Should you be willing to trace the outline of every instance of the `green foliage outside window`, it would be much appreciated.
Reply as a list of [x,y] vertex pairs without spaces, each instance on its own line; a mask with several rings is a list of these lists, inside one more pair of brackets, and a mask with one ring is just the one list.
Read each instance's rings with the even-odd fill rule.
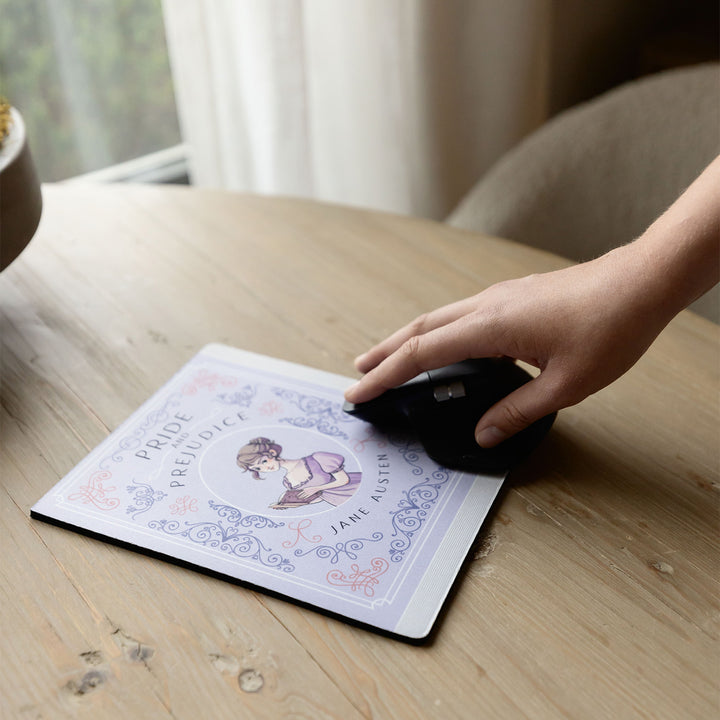
[[180,138],[166,45],[160,0],[0,0],[0,92],[23,114],[35,161],[42,181],[58,180],[127,160],[177,144]]

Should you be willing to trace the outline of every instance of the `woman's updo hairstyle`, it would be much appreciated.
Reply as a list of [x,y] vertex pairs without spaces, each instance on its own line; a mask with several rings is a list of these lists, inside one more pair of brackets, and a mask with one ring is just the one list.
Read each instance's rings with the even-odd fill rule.
[[271,440],[263,437],[259,437],[251,440],[238,451],[237,458],[237,465],[244,471],[250,471],[253,477],[259,480],[261,478],[258,472],[249,468],[256,464],[264,457],[270,457],[279,458],[281,455],[282,447]]

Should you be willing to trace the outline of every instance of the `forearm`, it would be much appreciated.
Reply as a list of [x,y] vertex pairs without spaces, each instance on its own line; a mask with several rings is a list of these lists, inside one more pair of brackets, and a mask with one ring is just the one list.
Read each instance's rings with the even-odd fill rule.
[[620,254],[627,249],[632,251],[640,264],[640,270],[648,281],[649,300],[654,303],[658,311],[666,314],[668,320],[714,286],[720,279],[720,155],[706,169],[689,187],[671,207],[651,225],[643,235],[630,245],[617,250]]
[[325,490],[340,487],[345,485],[349,482],[350,478],[344,470],[340,470],[332,475],[333,481],[321,486],[315,486],[319,489]]

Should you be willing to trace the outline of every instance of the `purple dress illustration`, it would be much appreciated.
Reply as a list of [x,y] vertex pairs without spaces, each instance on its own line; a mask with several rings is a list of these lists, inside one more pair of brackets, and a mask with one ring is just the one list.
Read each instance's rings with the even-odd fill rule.
[[[288,471],[283,480],[283,484],[287,489],[282,497],[275,507],[295,507],[322,500],[332,505],[337,506],[349,499],[355,492],[360,483],[361,477],[360,472],[344,472],[344,457],[338,454],[326,452],[316,452],[308,456],[301,458],[295,467]],[[327,489],[319,489],[317,493],[303,499],[297,496],[298,491],[332,483],[336,476],[342,470],[349,479],[345,484]]]
[[266,437],[258,437],[251,440],[238,451],[237,464],[244,471],[250,472],[255,479],[260,480],[265,474],[283,470],[285,474],[282,481],[285,491],[278,501],[269,507],[276,509],[284,509],[295,508],[324,501],[333,506],[341,505],[354,494],[361,480],[361,472],[347,472],[344,467],[345,458],[340,454],[323,451],[315,452],[297,459],[286,458],[282,457],[282,446]]

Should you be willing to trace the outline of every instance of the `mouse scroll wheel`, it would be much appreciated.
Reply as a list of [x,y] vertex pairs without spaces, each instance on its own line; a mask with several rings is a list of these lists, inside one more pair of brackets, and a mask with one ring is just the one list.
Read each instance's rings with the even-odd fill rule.
[[438,402],[442,402],[447,400],[461,398],[466,395],[465,386],[460,380],[447,385],[438,385],[433,388],[433,393],[434,399]]

